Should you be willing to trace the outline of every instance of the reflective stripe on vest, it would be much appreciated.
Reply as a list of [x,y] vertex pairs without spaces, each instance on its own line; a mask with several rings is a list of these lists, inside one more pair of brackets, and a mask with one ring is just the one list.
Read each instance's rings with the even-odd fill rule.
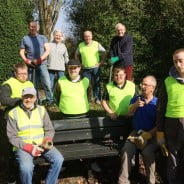
[[33,142],[37,144],[41,144],[43,140],[44,136],[43,122],[43,118],[45,110],[44,107],[38,106],[33,111],[32,109],[32,113],[30,117],[30,119],[27,115],[22,108],[18,107],[15,108],[10,111],[9,114],[15,121],[16,119],[18,130],[18,137],[21,137],[22,140],[27,143],[33,144]]
[[11,90],[11,98],[21,98],[22,94],[22,90],[25,88],[30,87],[34,87],[33,83],[30,81],[21,82],[15,78],[14,79],[13,77],[9,79],[3,83],[4,84],[2,85],[7,84],[10,86]]
[[109,100],[108,104],[112,110],[114,112],[118,115],[126,115],[128,111],[128,106],[129,108],[130,101],[134,95],[135,93],[135,84],[132,82],[127,80],[126,83],[126,84],[123,89],[118,88],[113,82],[110,82],[110,83],[106,85],[109,96]]
[[93,42],[89,45],[87,45],[83,42],[79,44],[79,50],[82,60],[82,64],[84,68],[88,68],[93,67],[97,64],[99,63],[99,50],[98,52],[99,43],[95,41],[91,41]]
[[60,111],[64,113],[65,114],[80,114],[88,112],[89,108],[89,105],[87,95],[87,90],[89,85],[89,81],[88,79],[84,77],[83,79],[78,82],[72,82],[67,79],[65,75],[64,77],[60,78],[58,82],[61,90],[61,94],[60,98],[59,107]]
[[166,89],[168,98],[167,106],[166,107],[166,112],[165,116],[167,117],[176,118],[183,118],[184,116],[184,84],[180,84],[177,80],[172,77],[167,77],[164,82],[165,82]]

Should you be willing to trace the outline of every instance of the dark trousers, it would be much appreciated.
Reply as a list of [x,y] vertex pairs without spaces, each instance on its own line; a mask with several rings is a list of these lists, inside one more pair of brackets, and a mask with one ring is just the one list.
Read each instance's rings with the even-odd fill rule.
[[183,173],[184,157],[184,118],[180,119],[176,118],[166,118],[165,123],[165,128],[164,126],[165,131],[166,141],[169,152],[169,154],[167,164],[167,175],[168,183],[171,184],[180,184],[184,183]]

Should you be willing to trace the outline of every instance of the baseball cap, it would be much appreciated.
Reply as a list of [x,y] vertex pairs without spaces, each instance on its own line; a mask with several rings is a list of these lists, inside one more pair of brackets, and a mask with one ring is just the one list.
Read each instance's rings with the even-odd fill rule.
[[31,95],[36,96],[36,92],[35,88],[29,87],[28,88],[24,88],[22,92],[22,96],[30,94],[28,95]]
[[73,66],[71,65],[76,66],[81,66],[81,64],[79,60],[71,59],[70,61],[69,59],[68,66]]

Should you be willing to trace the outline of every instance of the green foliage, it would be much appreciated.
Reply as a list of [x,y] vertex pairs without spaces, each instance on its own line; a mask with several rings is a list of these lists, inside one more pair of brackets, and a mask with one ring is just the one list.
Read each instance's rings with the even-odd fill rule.
[[0,5],[1,9],[0,14],[0,46],[1,44],[0,53],[0,82],[3,82],[8,76],[9,75],[13,65],[21,60],[19,56],[19,51],[21,38],[27,33],[27,21],[32,18],[32,14],[33,6],[32,7],[31,1],[24,0],[20,1],[12,0],[6,0],[4,1],[0,1]]
[[184,39],[184,14],[183,16],[184,8],[184,0],[154,0],[156,1],[148,0],[106,0],[102,1],[94,0],[81,0],[77,1],[73,1],[71,8],[70,16],[76,28],[75,33],[75,38],[79,40],[84,30],[91,29],[94,35],[94,40],[98,40],[107,50],[109,47],[111,38],[115,33],[114,27],[116,23],[121,22],[126,25],[128,33],[134,37],[134,56],[135,66],[134,75],[136,82],[140,81],[142,77],[148,74],[153,74],[159,79],[163,79],[168,73],[169,68],[172,64],[172,53],[177,49],[183,47]]

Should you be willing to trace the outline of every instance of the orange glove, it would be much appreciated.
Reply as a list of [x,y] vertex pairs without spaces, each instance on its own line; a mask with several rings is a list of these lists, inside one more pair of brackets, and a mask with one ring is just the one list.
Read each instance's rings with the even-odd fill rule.
[[34,157],[38,157],[41,156],[41,155],[44,150],[42,148],[37,145],[30,144],[26,144],[23,148],[23,150],[29,153]]

